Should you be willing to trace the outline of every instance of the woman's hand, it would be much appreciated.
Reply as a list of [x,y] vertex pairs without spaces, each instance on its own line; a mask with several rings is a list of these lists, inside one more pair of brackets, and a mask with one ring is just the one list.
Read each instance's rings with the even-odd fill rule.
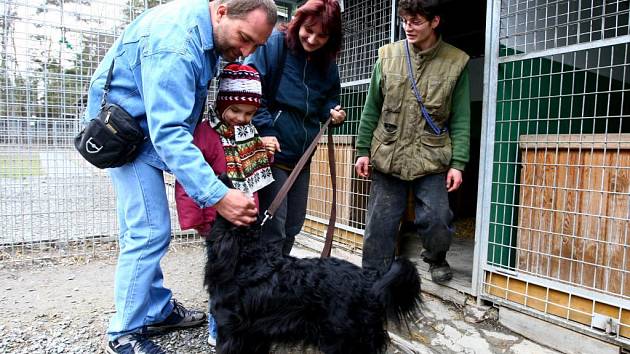
[[346,113],[343,109],[342,110],[340,105],[337,105],[337,106],[330,110],[330,115],[332,118],[331,122],[333,125],[337,125],[343,123],[346,117]]
[[275,154],[276,151],[280,152],[281,151],[279,142],[278,141],[276,137],[270,136],[264,136],[266,137],[261,137],[261,139],[264,145],[266,150],[272,155]]

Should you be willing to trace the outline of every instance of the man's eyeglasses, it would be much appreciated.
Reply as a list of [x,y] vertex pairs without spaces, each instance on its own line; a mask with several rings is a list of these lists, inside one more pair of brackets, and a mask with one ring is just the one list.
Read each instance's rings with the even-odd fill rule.
[[406,26],[419,27],[428,22],[430,22],[431,21],[419,19],[414,18],[406,19],[402,17],[400,19],[403,26]]

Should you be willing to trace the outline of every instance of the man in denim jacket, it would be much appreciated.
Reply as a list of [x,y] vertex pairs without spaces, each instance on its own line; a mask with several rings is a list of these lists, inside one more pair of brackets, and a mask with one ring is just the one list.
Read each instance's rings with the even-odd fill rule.
[[252,199],[236,189],[229,189],[219,181],[199,150],[193,144],[193,132],[203,108],[209,82],[216,75],[220,56],[229,62],[248,55],[268,39],[277,18],[276,7],[272,0],[177,0],[148,10],[131,22],[104,57],[91,79],[85,121],[97,116],[109,67],[114,63],[111,87],[107,100],[120,106],[138,120],[148,139],[135,160],[120,167],[108,169],[116,191],[118,220],[120,225],[120,249],[115,280],[115,312],[107,332],[109,353],[163,353],[161,349],[146,337],[150,334],[202,324],[207,319],[204,312],[188,310],[173,299],[171,291],[164,287],[160,261],[168,249],[171,232],[170,216],[163,171],[173,173],[191,198],[202,207],[214,206],[221,215],[236,225],[244,225],[256,220],[257,210]]

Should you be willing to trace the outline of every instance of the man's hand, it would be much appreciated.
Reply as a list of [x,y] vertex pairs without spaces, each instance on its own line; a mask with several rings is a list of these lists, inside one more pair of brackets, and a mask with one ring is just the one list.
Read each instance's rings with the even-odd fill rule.
[[273,155],[276,151],[280,152],[281,151],[279,142],[278,141],[276,137],[270,136],[264,136],[266,137],[261,137],[261,139],[264,145],[266,150]]
[[343,109],[342,110],[340,105],[337,105],[337,106],[330,110],[330,116],[332,117],[331,122],[331,123],[335,125],[343,123],[346,117],[346,113]]
[[462,171],[452,168],[450,168],[447,173],[446,180],[446,187],[448,192],[451,192],[456,190],[459,188],[463,181],[462,175]]
[[214,206],[219,214],[236,226],[244,226],[252,223],[256,221],[258,211],[255,205],[254,200],[242,192],[236,189],[229,189],[225,196],[217,203]]
[[369,165],[370,161],[369,157],[365,156],[363,156],[358,158],[355,164],[355,170],[358,176],[366,178],[369,177],[370,173],[369,172]]

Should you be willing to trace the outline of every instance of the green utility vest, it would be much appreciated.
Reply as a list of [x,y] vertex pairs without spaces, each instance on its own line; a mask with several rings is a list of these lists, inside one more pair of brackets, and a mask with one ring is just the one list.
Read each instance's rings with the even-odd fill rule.
[[[379,56],[381,63],[381,89],[384,99],[380,117],[374,132],[371,144],[370,160],[374,168],[383,173],[392,175],[404,180],[410,181],[425,175],[443,172],[449,168],[452,154],[451,140],[448,133],[436,135],[424,118],[408,78],[404,40],[396,42],[379,48]],[[450,115],[452,94],[458,79],[470,58],[462,51],[444,42],[440,38],[435,46],[424,51],[416,51],[410,45],[411,63],[418,90],[424,104],[437,126],[441,128],[447,125]]]

